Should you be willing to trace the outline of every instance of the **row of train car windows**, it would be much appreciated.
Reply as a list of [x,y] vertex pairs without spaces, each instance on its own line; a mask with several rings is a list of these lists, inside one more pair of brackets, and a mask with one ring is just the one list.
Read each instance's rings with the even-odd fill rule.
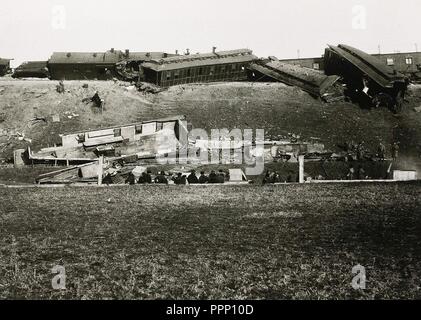
[[176,79],[189,77],[200,76],[212,76],[216,74],[223,74],[227,73],[245,71],[245,66],[240,64],[232,64],[230,65],[214,66],[206,67],[202,67],[183,69],[172,71],[163,71],[162,78],[166,80]]

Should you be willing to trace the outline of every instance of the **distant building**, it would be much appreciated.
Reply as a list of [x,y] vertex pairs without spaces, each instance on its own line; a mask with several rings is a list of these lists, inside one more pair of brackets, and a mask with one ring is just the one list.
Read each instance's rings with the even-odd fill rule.
[[316,58],[312,58],[292,59],[283,59],[278,61],[282,61],[281,62],[308,68],[316,70],[324,70],[324,58],[322,57],[318,57]]
[[10,59],[6,59],[0,58],[0,76],[4,76],[5,75],[9,72],[10,68]]
[[25,62],[23,63],[14,70],[14,72],[12,76],[14,78],[47,78],[49,77],[49,73],[47,63],[49,62],[45,61],[28,61],[30,62]]
[[395,69],[395,70],[404,74],[415,80],[421,80],[421,52],[410,52],[408,53],[401,53],[379,54],[372,55],[381,60],[385,64]]
[[211,53],[178,56],[160,59],[152,59],[151,61],[143,63],[142,67],[145,81],[164,87],[181,84],[223,81],[238,81],[247,80],[247,66],[258,58],[252,54],[252,51],[247,49],[240,49],[238,50],[216,52],[215,50]]

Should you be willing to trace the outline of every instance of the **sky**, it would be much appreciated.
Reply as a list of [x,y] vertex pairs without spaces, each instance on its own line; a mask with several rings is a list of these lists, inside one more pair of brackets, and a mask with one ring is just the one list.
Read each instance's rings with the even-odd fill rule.
[[280,58],[291,58],[321,56],[327,44],[345,43],[371,53],[403,52],[421,50],[421,0],[295,0],[291,1],[277,0],[127,0],[2,0],[0,8],[0,58],[14,58],[12,68],[27,60],[47,60],[54,51],[76,51],[101,52],[112,48],[135,51],[185,52],[188,47],[192,53],[211,52],[213,45],[219,50],[251,48],[258,57],[276,56]]

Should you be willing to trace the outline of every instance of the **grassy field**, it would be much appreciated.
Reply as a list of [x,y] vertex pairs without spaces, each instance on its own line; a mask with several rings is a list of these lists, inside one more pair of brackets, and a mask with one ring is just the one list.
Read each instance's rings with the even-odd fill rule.
[[[94,299],[102,298],[119,299],[187,298],[222,299],[228,298],[277,299],[358,299],[421,298],[421,183],[396,183],[366,184],[311,185],[195,187],[165,186],[97,188],[23,189],[0,189],[0,298],[43,298]],[[364,265],[367,272],[367,290],[354,290],[351,285],[353,265]],[[51,288],[52,268],[55,264],[66,267],[66,290],[56,291]]]

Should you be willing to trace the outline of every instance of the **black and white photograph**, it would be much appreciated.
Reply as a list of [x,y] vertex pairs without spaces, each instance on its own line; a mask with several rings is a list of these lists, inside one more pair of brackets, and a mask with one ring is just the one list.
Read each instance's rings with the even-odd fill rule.
[[0,13],[0,300],[159,301],[154,319],[187,319],[238,316],[248,320],[259,313],[258,301],[421,300],[421,50],[421,2],[417,0],[292,0],[153,0],[128,1],[97,0],[1,0]]

